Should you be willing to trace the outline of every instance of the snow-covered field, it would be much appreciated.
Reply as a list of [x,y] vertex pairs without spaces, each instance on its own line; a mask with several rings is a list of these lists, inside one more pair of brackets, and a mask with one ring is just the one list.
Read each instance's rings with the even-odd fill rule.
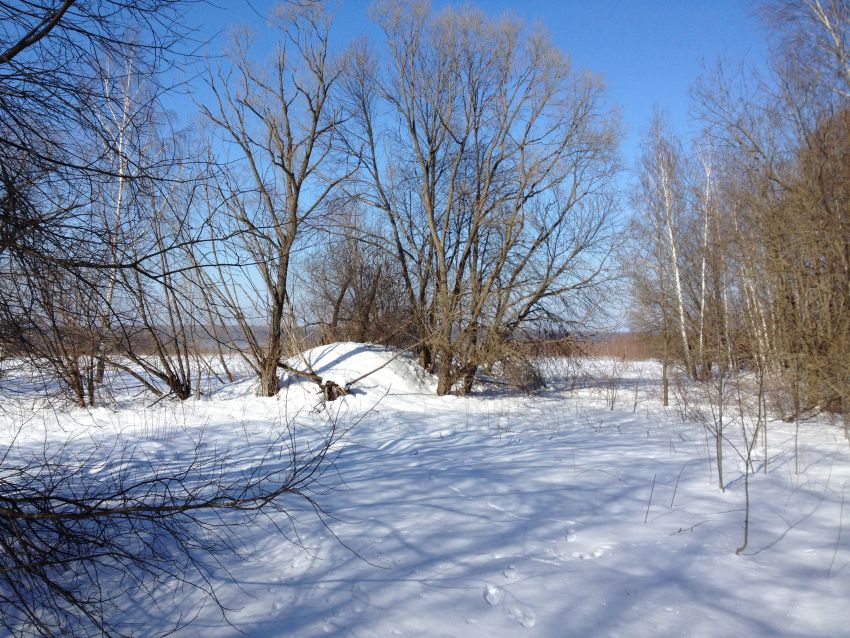
[[[462,636],[829,636],[850,635],[850,448],[840,427],[823,419],[802,424],[796,474],[792,424],[769,422],[768,473],[763,473],[761,445],[751,482],[752,518],[748,549],[738,556],[744,515],[743,464],[734,457],[741,432],[731,426],[726,453],[726,492],[719,490],[710,456],[712,445],[702,424],[683,422],[679,409],[660,407],[659,369],[654,363],[588,362],[623,379],[616,384],[563,379],[534,397],[495,391],[467,398],[434,396],[434,382],[402,356],[357,384],[355,394],[327,405],[341,427],[353,426],[336,446],[336,470],[324,476],[319,502],[329,515],[322,522],[305,504],[295,505],[296,530],[303,548],[286,541],[274,527],[292,528],[282,514],[244,532],[242,557],[227,556],[215,586],[230,625],[213,604],[190,592],[179,598],[182,610],[139,605],[140,636],[169,627],[177,611],[199,617],[178,636]],[[15,449],[114,437],[133,440],[147,459],[177,460],[193,451],[201,435],[247,466],[251,461],[251,441],[265,441],[288,422],[319,427],[326,419],[312,383],[295,382],[276,399],[256,399],[250,379],[216,389],[201,401],[161,402],[140,411],[138,402],[120,399],[117,408],[61,411],[23,407],[6,409],[0,431],[4,443],[16,435]],[[387,362],[392,353],[359,344],[338,344],[307,353],[318,374],[346,382]]]

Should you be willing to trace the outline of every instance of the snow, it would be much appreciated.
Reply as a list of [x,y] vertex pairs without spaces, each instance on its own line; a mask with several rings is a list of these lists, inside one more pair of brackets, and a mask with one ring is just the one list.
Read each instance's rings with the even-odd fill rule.
[[[336,466],[317,498],[330,516],[321,521],[305,504],[293,504],[294,525],[303,548],[286,540],[274,527],[292,528],[282,514],[242,534],[242,557],[226,557],[215,589],[228,611],[226,623],[217,608],[191,592],[178,599],[181,609],[139,607],[135,619],[147,634],[168,627],[170,614],[198,615],[178,636],[355,636],[481,636],[848,636],[850,604],[850,507],[844,504],[850,479],[850,448],[839,426],[823,419],[801,425],[798,474],[795,470],[793,423],[769,422],[768,474],[759,455],[750,484],[752,507],[749,547],[739,556],[743,520],[743,464],[734,458],[741,431],[730,426],[726,457],[727,490],[719,490],[710,457],[714,447],[702,425],[683,419],[677,409],[659,405],[660,368],[652,362],[593,361],[595,379],[557,379],[559,367],[552,361],[550,388],[534,396],[492,391],[474,397],[434,396],[435,383],[410,358],[376,346],[347,343],[314,348],[303,355],[318,374],[343,384],[383,365],[377,372],[357,383],[353,394],[323,406],[313,383],[293,378],[277,398],[257,399],[251,378],[217,388],[200,401],[160,402],[143,410],[130,400],[113,409],[73,410],[37,409],[23,431],[19,427],[23,412],[7,411],[0,429],[4,442],[17,436],[16,449],[118,438],[132,440],[148,461],[175,462],[192,453],[200,439],[228,451],[231,461],[247,468],[257,450],[288,422],[319,428],[330,416],[349,430],[338,444]],[[617,385],[598,381],[603,370],[617,371]],[[92,466],[93,473],[110,465],[109,457]]]

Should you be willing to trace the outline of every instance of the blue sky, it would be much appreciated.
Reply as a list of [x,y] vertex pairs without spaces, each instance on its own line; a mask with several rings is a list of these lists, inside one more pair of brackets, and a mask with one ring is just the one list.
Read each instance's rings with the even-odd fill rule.
[[[685,137],[696,132],[688,122],[689,87],[700,74],[704,63],[710,64],[722,57],[732,61],[760,65],[766,56],[765,34],[753,13],[756,4],[750,0],[481,0],[463,3],[477,6],[493,16],[509,11],[529,23],[539,20],[549,29],[553,40],[578,66],[600,74],[606,81],[610,102],[620,110],[625,131],[622,149],[624,165],[628,167],[634,161],[642,134],[648,128],[654,105],[664,109],[671,127]],[[188,16],[202,26],[202,34],[223,33],[211,42],[212,51],[220,50],[226,40],[224,33],[233,25],[248,25],[260,35],[266,27],[263,17],[277,2],[268,0],[217,0],[217,6],[200,8],[201,14]],[[334,9],[336,46],[343,47],[354,37],[364,34],[379,37],[368,18],[369,0],[330,0]],[[435,7],[460,3],[434,0]]]

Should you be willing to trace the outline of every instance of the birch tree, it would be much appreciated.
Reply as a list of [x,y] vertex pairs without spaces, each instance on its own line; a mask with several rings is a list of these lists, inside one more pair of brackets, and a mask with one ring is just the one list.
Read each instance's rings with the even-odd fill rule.
[[666,281],[663,287],[659,286],[660,302],[664,308],[662,315],[670,317],[672,324],[661,329],[675,331],[679,346],[678,352],[689,376],[694,379],[696,375],[689,338],[690,320],[685,298],[683,277],[684,261],[681,256],[679,234],[685,222],[689,206],[683,153],[680,143],[665,131],[660,116],[656,114],[642,152],[639,179],[635,200],[652,241],[656,243],[658,253],[662,262],[659,266],[658,275]]
[[848,145],[847,114],[850,110],[843,63],[850,18],[845,2],[814,1],[801,3],[772,2],[765,10],[776,29],[769,72],[763,75],[745,72],[731,73],[721,66],[697,85],[695,93],[700,114],[724,159],[722,188],[730,227],[734,229],[738,283],[752,355],[773,382],[791,388],[791,405],[781,409],[793,419],[823,410],[845,411],[847,403],[847,325],[848,289],[846,161],[840,160]]

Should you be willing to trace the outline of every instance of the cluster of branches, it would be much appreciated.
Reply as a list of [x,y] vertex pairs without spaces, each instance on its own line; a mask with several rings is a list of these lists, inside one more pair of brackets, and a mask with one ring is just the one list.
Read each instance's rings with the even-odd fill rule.
[[[233,159],[214,196],[229,213],[219,235],[238,234],[241,239],[215,256],[215,289],[251,347],[246,357],[260,378],[261,394],[275,394],[279,386],[276,366],[284,352],[284,335],[305,312],[294,309],[305,296],[320,338],[369,339],[416,349],[422,367],[438,374],[438,393],[470,392],[479,368],[490,369],[514,355],[539,324],[573,331],[597,305],[613,231],[616,122],[604,105],[600,79],[575,70],[541,30],[526,31],[511,18],[493,20],[474,8],[433,13],[425,2],[380,2],[372,13],[386,40],[383,50],[365,40],[350,47],[342,60],[329,55],[327,17],[316,4],[283,16],[281,41],[270,65],[260,71],[250,56],[251,42],[241,38],[232,62],[211,75],[210,84],[217,100],[203,111],[232,147]],[[236,277],[216,260],[254,264],[247,276]],[[245,298],[268,329],[260,334],[246,311]]]
[[287,525],[298,500],[323,517],[314,489],[334,462],[328,451],[341,434],[331,418],[326,429],[306,445],[294,434],[291,422],[272,439],[256,444],[241,442],[239,451],[223,449],[218,442],[198,438],[189,453],[173,459],[152,459],[139,452],[131,441],[101,441],[83,450],[74,441],[40,454],[9,447],[0,458],[0,626],[20,636],[75,636],[150,635],[150,629],[128,611],[136,605],[156,605],[168,621],[160,626],[169,633],[190,623],[207,600],[212,600],[226,616],[226,609],[218,600],[214,582],[224,568],[221,558],[241,552],[245,529],[269,520],[288,541],[298,545],[297,533]]
[[[194,188],[185,178],[187,151],[165,116],[160,97],[168,88],[162,80],[176,61],[187,58],[183,11],[190,3],[167,0],[114,1],[110,0],[0,3],[4,31],[0,46],[0,241],[0,350],[5,357],[27,358],[46,376],[59,379],[63,392],[80,405],[95,405],[109,353],[118,353],[137,362],[135,375],[157,394],[172,392],[184,398],[187,393],[179,344],[163,328],[175,333],[180,318],[165,312],[178,302],[171,273],[178,271],[179,249],[190,246],[189,210]],[[160,361],[136,356],[139,341],[155,341]]]
[[662,118],[657,117],[645,143],[634,202],[641,213],[632,227],[637,241],[630,257],[630,278],[644,326],[658,333],[665,361],[681,362],[690,377],[704,380],[745,368],[772,382],[792,401],[776,405],[789,419],[820,411],[847,412],[850,408],[850,198],[850,5],[844,0],[809,0],[767,4],[763,16],[773,33],[772,57],[767,72],[759,73],[719,66],[696,85],[693,96],[706,133],[688,147],[666,130]]

